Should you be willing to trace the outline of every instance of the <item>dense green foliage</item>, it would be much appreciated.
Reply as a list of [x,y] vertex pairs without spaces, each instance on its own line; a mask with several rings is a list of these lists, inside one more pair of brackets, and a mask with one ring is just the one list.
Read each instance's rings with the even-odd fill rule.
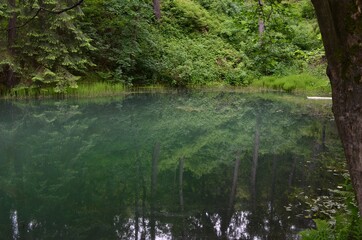
[[[219,84],[228,85],[248,85],[261,76],[282,76],[304,72],[326,82],[325,78],[315,73],[322,62],[322,46],[319,32],[311,4],[308,0],[292,1],[265,1],[261,8],[256,1],[226,0],[219,1],[205,0],[164,0],[161,5],[162,17],[158,22],[153,15],[152,1],[138,0],[133,1],[107,0],[86,0],[80,7],[58,14],[42,11],[28,23],[40,6],[50,10],[59,10],[74,4],[67,1],[43,1],[39,0],[26,3],[16,0],[16,7],[12,8],[5,4],[0,5],[0,25],[5,34],[12,13],[16,13],[17,26],[14,46],[9,49],[7,34],[0,35],[1,50],[0,89],[8,85],[6,78],[9,69],[15,72],[17,88],[42,87],[54,87],[56,92],[66,92],[69,87],[77,88],[77,81],[91,82],[103,81],[128,85],[161,84],[173,86],[185,86]],[[257,28],[261,20],[266,30],[262,34]]]
[[76,87],[76,82],[82,72],[92,65],[90,59],[86,56],[86,52],[94,48],[90,44],[91,39],[84,34],[80,28],[78,19],[81,14],[80,9],[77,11],[68,11],[61,14],[54,14],[41,11],[29,24],[22,26],[34,16],[40,6],[49,9],[58,8],[59,4],[64,6],[68,1],[59,1],[52,0],[48,1],[32,1],[28,2],[18,1],[15,8],[6,7],[4,12],[0,12],[0,20],[1,26],[5,29],[7,19],[15,12],[18,24],[11,30],[16,32],[15,41],[10,50],[6,38],[6,34],[2,34],[0,38],[1,47],[0,50],[1,58],[0,67],[0,82],[6,83],[7,65],[15,72],[16,83],[21,87],[27,87],[32,86],[37,87],[48,86],[52,86],[56,92],[63,92],[69,87]]

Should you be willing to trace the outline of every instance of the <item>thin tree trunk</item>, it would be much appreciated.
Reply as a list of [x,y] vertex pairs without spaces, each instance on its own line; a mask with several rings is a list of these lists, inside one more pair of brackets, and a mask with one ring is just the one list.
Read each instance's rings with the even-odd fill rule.
[[362,215],[362,43],[362,10],[362,0],[311,0],[315,8],[322,36],[328,63],[327,73],[332,86],[333,110],[337,127],[344,149],[348,167],[354,189],[355,189],[360,214]]
[[236,155],[236,159],[235,160],[233,177],[231,191],[229,199],[228,212],[228,217],[231,217],[233,208],[234,208],[235,197],[236,195],[237,183],[239,172],[240,165],[241,161],[241,153],[239,150]]
[[277,162],[278,160],[276,156],[274,155],[273,157],[272,172],[271,190],[270,191],[270,212],[271,218],[270,218],[272,221],[274,214],[274,198],[275,192],[276,174]]
[[289,175],[288,184],[288,188],[290,189],[293,183],[294,176],[296,168],[297,162],[297,157],[293,157],[293,161],[291,170]]
[[17,16],[15,11],[16,5],[16,0],[8,0],[8,8],[12,11],[9,19],[8,26],[8,45],[7,47],[9,52],[12,53],[13,53],[13,46],[15,42],[16,36],[16,26]]
[[142,177],[142,221],[143,231],[141,231],[141,240],[144,240],[146,237],[146,223],[145,219],[146,211],[146,187],[144,179]]
[[323,153],[326,149],[326,121],[324,121],[322,126],[322,130],[321,143],[321,150]]
[[137,200],[138,196],[138,189],[136,189],[136,193],[135,206],[135,220],[134,218],[135,224],[135,240],[138,240],[139,228],[139,213],[138,198]]
[[264,17],[265,19],[264,13],[263,4],[262,0],[258,0],[259,10],[260,11],[259,14],[258,26],[259,36],[262,37],[264,33],[265,29],[265,24]]
[[153,8],[155,16],[158,21],[161,19],[161,7],[160,0],[153,0]]
[[184,159],[182,156],[179,161],[179,194],[180,206],[182,213],[184,210],[184,205],[183,188],[183,179],[184,163]]
[[225,216],[221,215],[223,218],[221,222],[221,227],[222,239],[227,239],[227,230],[230,224],[233,215],[234,205],[238,180],[239,171],[240,167],[241,159],[241,153],[239,150],[236,154],[232,181],[231,190],[229,198],[229,202],[227,210]]
[[[16,0],[8,0],[8,8],[12,11],[9,20],[8,24],[7,39],[7,50],[9,55],[12,56],[14,55],[14,46],[16,38],[16,27],[17,15],[15,11],[16,5]],[[8,88],[12,88],[15,84],[14,75],[14,71],[10,65],[8,65],[6,71],[6,83]]]
[[158,143],[156,143],[154,147],[152,159],[152,169],[151,186],[151,193],[154,194],[155,194],[157,185],[157,181],[158,167],[158,163],[160,151],[160,144]]
[[151,187],[151,201],[150,205],[151,209],[150,224],[151,230],[151,239],[153,240],[156,238],[156,234],[155,215],[155,202],[157,187],[157,181],[158,167],[158,163],[160,151],[160,144],[157,142],[154,147],[152,159],[152,168]]
[[135,197],[135,235],[135,240],[138,240],[139,232],[139,199],[140,197],[139,190],[141,186],[140,182],[142,181],[141,169],[141,165],[139,157],[137,157],[137,178],[136,187],[135,192],[136,190]]
[[275,213],[274,209],[275,201],[276,176],[277,162],[278,161],[277,156],[274,155],[273,157],[272,172],[272,176],[270,192],[270,204],[269,223],[269,227],[267,235],[267,239],[278,239],[274,236],[278,236],[275,225],[277,224],[274,217]]
[[260,139],[260,129],[259,131],[260,125],[260,118],[258,115],[257,117],[255,129],[254,142],[253,157],[252,162],[251,181],[251,189],[253,206],[255,206],[256,196],[256,177],[258,162],[259,153]]
[[181,213],[182,220],[181,225],[181,239],[186,239],[185,230],[185,226],[184,209],[184,204],[183,187],[183,182],[184,164],[184,159],[182,156],[179,160],[179,197]]

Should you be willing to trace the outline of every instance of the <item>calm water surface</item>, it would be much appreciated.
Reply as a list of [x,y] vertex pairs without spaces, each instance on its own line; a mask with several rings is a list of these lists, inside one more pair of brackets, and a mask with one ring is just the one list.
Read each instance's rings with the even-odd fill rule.
[[[306,206],[291,196],[295,191],[321,194],[336,183],[335,177],[325,169],[333,157],[340,154],[340,147],[333,120],[312,114],[307,105],[302,108],[281,96],[232,93],[212,93],[193,92],[189,93],[137,94],[128,95],[121,99],[93,101],[64,100],[60,101],[0,102],[0,239],[298,239],[298,231],[313,226],[312,222],[304,217]],[[328,101],[324,107],[330,107]]]

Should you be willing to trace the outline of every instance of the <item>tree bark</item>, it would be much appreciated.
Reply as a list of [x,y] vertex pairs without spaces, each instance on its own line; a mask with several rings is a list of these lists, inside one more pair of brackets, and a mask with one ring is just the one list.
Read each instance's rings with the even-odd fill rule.
[[[12,11],[9,20],[8,24],[7,39],[7,50],[9,55],[12,56],[14,55],[14,49],[13,47],[15,42],[16,36],[16,24],[17,16],[15,11],[16,5],[16,0],[8,0],[8,8]],[[13,87],[15,84],[14,77],[14,71],[10,65],[8,65],[5,70],[6,74],[6,84],[9,89]]]
[[258,0],[259,11],[259,15],[258,26],[259,36],[262,37],[264,33],[265,29],[264,12],[263,8],[263,4],[262,0]]
[[297,157],[295,157],[294,156],[292,165],[288,180],[288,186],[289,190],[290,190],[293,183],[293,181],[295,173],[297,162]]
[[336,123],[344,149],[348,167],[354,189],[355,190],[360,214],[362,214],[362,14],[362,0],[312,0],[317,16],[322,36],[328,63],[327,73],[331,82],[333,103],[333,111]]
[[184,204],[183,187],[183,179],[184,163],[184,159],[182,156],[179,160],[179,193],[180,207],[182,214],[184,210]]
[[260,136],[260,124],[261,120],[259,115],[257,115],[256,123],[255,128],[254,142],[253,157],[252,162],[251,181],[251,190],[252,202],[253,208],[255,208],[256,202],[256,178],[258,163],[259,156]]
[[241,151],[238,151],[236,154],[233,177],[231,189],[231,193],[230,193],[228,209],[227,215],[228,219],[230,217],[231,219],[234,206],[235,199],[237,187],[239,172],[239,171],[241,160]]
[[184,202],[183,187],[183,183],[184,165],[184,157],[181,157],[179,160],[179,194],[180,208],[182,217],[181,226],[181,235],[180,239],[184,240],[185,238],[186,240],[185,228],[185,224],[186,220],[184,216]]
[[151,240],[157,239],[156,238],[156,229],[155,210],[155,203],[157,188],[157,183],[158,167],[158,163],[160,151],[160,144],[161,143],[157,142],[154,147],[152,159],[152,167],[151,186],[151,199],[150,203],[151,211],[150,220],[150,224]]
[[153,8],[156,19],[157,20],[159,21],[161,18],[161,13],[160,0],[153,0]]
[[15,11],[16,5],[16,0],[8,0],[8,8],[9,8],[11,12],[8,24],[8,44],[7,49],[8,47],[9,52],[13,53],[13,46],[15,41],[16,33],[16,24],[17,16]]

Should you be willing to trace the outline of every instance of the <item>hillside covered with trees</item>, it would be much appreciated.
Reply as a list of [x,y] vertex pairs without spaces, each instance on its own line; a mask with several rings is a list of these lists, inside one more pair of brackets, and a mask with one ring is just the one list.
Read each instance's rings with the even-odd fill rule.
[[[156,84],[178,87],[208,85],[244,85],[269,86],[289,90],[298,87],[329,87],[328,82],[323,75],[325,67],[321,39],[312,4],[307,0],[292,1],[288,0],[247,1],[235,0],[175,0],[153,1],[137,0],[131,1],[109,0],[89,0],[77,2],[46,0],[24,1],[9,0],[0,5],[0,28],[3,33],[0,37],[0,89],[4,93],[11,89],[51,89],[55,92],[66,92],[77,87],[83,83],[120,83],[124,86],[134,86]],[[294,75],[294,77],[278,82],[275,77]]]

